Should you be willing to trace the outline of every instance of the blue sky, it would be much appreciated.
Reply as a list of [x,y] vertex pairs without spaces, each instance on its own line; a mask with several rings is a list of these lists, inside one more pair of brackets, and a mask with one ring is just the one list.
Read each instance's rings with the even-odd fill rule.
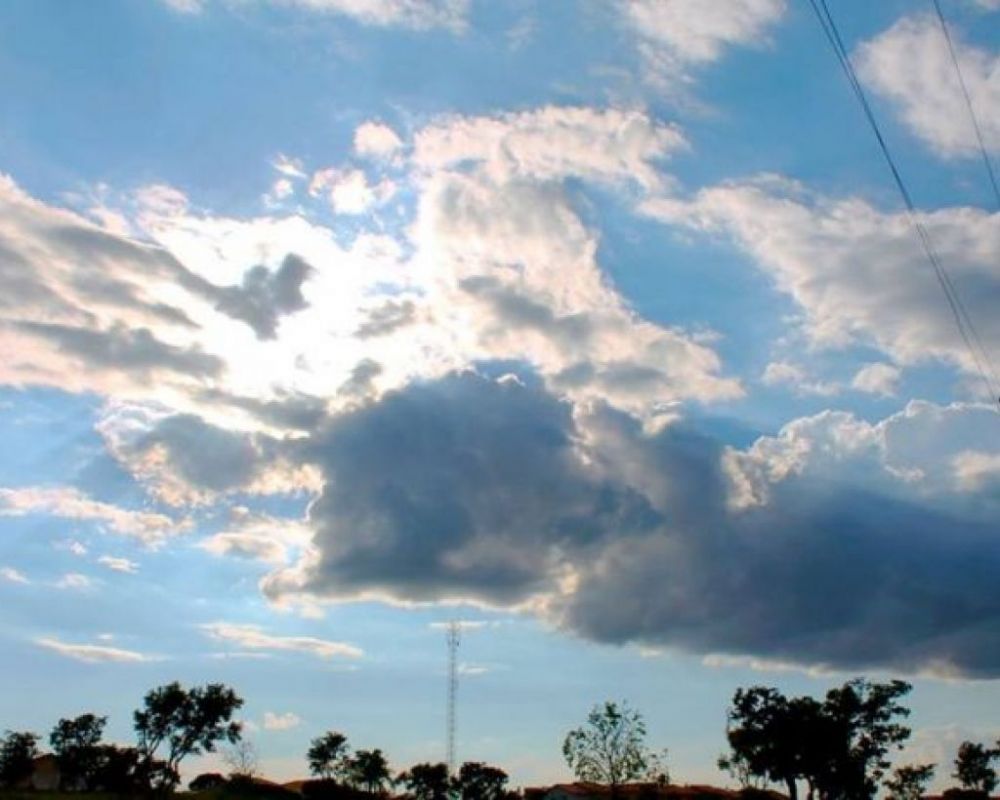
[[[913,741],[899,761],[938,760],[942,787],[959,740],[995,740],[1000,670],[1000,431],[996,404],[982,384],[858,107],[807,3],[761,0],[112,0],[90,3],[14,0],[0,9],[0,613],[2,726],[47,732],[61,715],[107,713],[112,738],[129,741],[131,709],[158,682],[225,680],[248,700],[242,715],[269,776],[301,777],[309,738],[342,729],[356,747],[383,747],[396,767],[444,757],[445,620],[463,619],[458,757],[498,762],[521,785],[565,779],[561,737],[603,699],[625,698],[644,713],[677,781],[728,781],[713,766],[724,745],[724,711],[735,687],[761,682],[815,695],[855,674],[912,679]],[[928,2],[830,4],[926,227],[993,363],[1000,367],[1000,218],[944,41]],[[1000,152],[1000,31],[995,0],[943,2],[987,150]]]

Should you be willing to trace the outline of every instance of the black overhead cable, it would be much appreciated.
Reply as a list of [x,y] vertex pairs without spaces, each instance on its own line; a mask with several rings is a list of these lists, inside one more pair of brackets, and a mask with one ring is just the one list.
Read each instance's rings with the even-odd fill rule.
[[979,123],[963,74],[954,46],[949,29],[938,0],[932,0],[940,26],[947,44],[950,55],[976,137],[982,159],[986,169],[993,192],[998,210],[1000,210],[1000,190],[992,163],[987,150]]
[[993,402],[999,402],[996,376],[986,350],[983,346],[973,323],[957,291],[934,248],[929,234],[919,216],[914,203],[883,135],[851,62],[845,46],[825,0],[809,0],[812,7],[876,138],[883,156],[889,168],[906,207],[908,217],[917,233],[926,256],[931,264],[949,306],[958,331]]

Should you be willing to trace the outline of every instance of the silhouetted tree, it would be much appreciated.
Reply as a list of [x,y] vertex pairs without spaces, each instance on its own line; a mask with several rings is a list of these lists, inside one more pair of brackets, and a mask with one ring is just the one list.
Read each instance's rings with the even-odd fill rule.
[[570,731],[565,738],[563,745],[563,753],[568,765],[581,780],[602,783],[609,786],[612,797],[616,796],[619,785],[644,777],[647,767],[648,753],[644,745],[646,730],[642,715],[624,703],[620,706],[612,702],[606,702],[601,706],[596,706],[592,709],[584,726]]
[[774,688],[754,687],[736,691],[730,711],[727,735],[733,755],[723,758],[723,764],[735,763],[749,774],[784,784],[791,799],[797,800],[799,779],[806,782],[810,799],[817,791],[823,800],[867,800],[872,797],[889,764],[887,754],[892,747],[900,748],[911,732],[896,720],[910,712],[897,701],[912,688],[902,681],[874,684],[857,679],[829,691],[823,703],[808,697],[788,699]]
[[927,785],[933,777],[935,766],[930,764],[897,767],[894,771],[892,777],[885,780],[886,796],[887,800],[921,800],[925,793]]
[[451,787],[451,782],[448,767],[445,763],[432,764],[428,763],[422,763],[413,766],[408,770],[400,774],[397,779],[407,790],[407,796],[415,800],[447,800]]
[[61,785],[65,788],[82,788],[88,790],[94,788],[95,777],[100,765],[101,748],[100,744],[107,718],[88,713],[72,719],[60,719],[50,734],[49,741],[59,765]]
[[729,764],[737,764],[748,775],[784,784],[791,800],[796,800],[798,793],[797,780],[802,779],[813,782],[815,770],[813,754],[809,752],[809,741],[816,738],[820,727],[821,705],[811,698],[788,699],[776,689],[758,686],[736,691],[728,713],[727,736],[731,749],[731,755],[722,759]]
[[311,773],[325,779],[331,779],[345,774],[348,760],[348,745],[346,736],[338,732],[329,731],[323,735],[312,740],[306,755]]
[[231,776],[249,781],[257,774],[259,766],[259,757],[256,748],[251,741],[242,738],[223,751],[222,758],[225,764],[229,767]]
[[727,772],[737,783],[741,790],[750,789],[764,789],[768,782],[768,777],[754,773],[746,756],[734,752],[727,754],[720,755],[717,761],[717,766],[720,771]]
[[388,762],[380,749],[373,750],[359,750],[349,759],[347,767],[350,781],[355,785],[363,788],[370,794],[376,794],[382,791],[385,785],[391,778]]
[[0,741],[0,786],[13,787],[20,782],[31,776],[33,769],[33,761],[38,755],[37,745],[38,737],[35,733],[7,731]]
[[824,798],[846,798],[850,800],[867,800],[875,795],[880,781],[890,766],[888,756],[890,749],[901,749],[911,732],[909,728],[899,723],[898,718],[906,718],[911,712],[898,701],[912,689],[910,684],[896,679],[887,683],[872,683],[859,678],[829,691],[822,707],[825,750],[817,782]]
[[189,789],[194,792],[204,791],[214,789],[225,785],[227,781],[225,777],[219,773],[202,773],[189,782]]
[[[150,691],[144,698],[144,707],[134,713],[134,723],[138,736],[138,749],[143,759],[143,769],[150,774],[150,783],[161,788],[168,788],[177,784],[179,764],[186,756],[212,752],[219,741],[237,742],[241,735],[240,723],[231,720],[233,713],[243,705],[243,701],[232,689],[221,684],[210,684],[185,690],[177,681]],[[166,745],[165,770],[155,770],[155,754],[162,745]]]
[[455,792],[460,796],[461,800],[504,800],[507,794],[506,785],[509,778],[503,770],[480,762],[464,762],[453,782]]
[[94,780],[94,789],[123,795],[132,794],[149,788],[148,780],[151,775],[158,774],[165,766],[162,761],[155,762],[150,768],[144,771],[140,767],[144,759],[137,748],[102,745],[98,748],[97,764]]
[[969,741],[965,741],[960,744],[954,764],[956,769],[952,776],[959,780],[963,788],[970,791],[981,792],[985,795],[990,794],[997,785],[997,773],[991,764],[1000,757],[1000,741],[997,748],[990,748],[984,745]]

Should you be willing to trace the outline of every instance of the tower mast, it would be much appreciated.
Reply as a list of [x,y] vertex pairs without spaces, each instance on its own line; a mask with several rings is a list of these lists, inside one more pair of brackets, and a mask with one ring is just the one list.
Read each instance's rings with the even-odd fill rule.
[[446,636],[448,651],[448,681],[447,704],[447,763],[450,774],[454,774],[455,767],[456,706],[458,683],[457,660],[457,653],[460,642],[460,624],[456,621],[452,621],[448,624]]

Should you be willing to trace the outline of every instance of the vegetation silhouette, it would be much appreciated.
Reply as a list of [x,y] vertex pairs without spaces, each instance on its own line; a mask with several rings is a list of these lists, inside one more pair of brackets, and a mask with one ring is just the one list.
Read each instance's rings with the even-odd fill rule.
[[608,785],[612,797],[617,797],[620,785],[645,777],[651,763],[655,763],[661,778],[666,776],[664,760],[656,757],[645,747],[646,728],[642,715],[626,704],[607,701],[603,705],[595,706],[589,714],[585,725],[571,731],[566,735],[562,749],[567,764],[581,780]]
[[[229,777],[217,772],[201,773],[188,786],[207,800],[365,800],[390,797],[391,789],[406,800],[514,800],[522,795],[509,789],[507,772],[478,760],[465,762],[453,776],[445,763],[418,763],[394,776],[387,757],[380,748],[351,752],[346,734],[331,730],[311,740],[305,756],[314,779],[281,786],[259,777],[259,756],[253,744],[242,737],[241,724],[232,718],[244,703],[232,688],[217,683],[186,689],[175,681],[149,691],[132,717],[138,743],[133,747],[102,742],[107,718],[91,713],[58,720],[48,739],[53,753],[40,756],[35,732],[8,730],[0,740],[0,798],[46,798],[102,793],[102,798],[166,795],[176,790],[181,762],[189,756],[212,752],[227,742],[221,757],[230,769]],[[859,677],[829,690],[822,700],[807,696],[787,697],[774,687],[756,686],[736,689],[727,713],[726,738],[730,748],[717,762],[739,784],[741,800],[779,800],[769,786],[779,784],[791,800],[798,800],[800,782],[805,784],[807,800],[872,800],[881,785],[887,800],[922,800],[934,775],[934,764],[899,765],[889,774],[891,752],[902,748],[911,732],[903,723],[910,711],[901,703],[912,687],[899,679],[876,684]],[[647,748],[644,716],[624,702],[607,701],[592,708],[584,724],[566,733],[562,748],[566,762],[583,783],[525,790],[523,796],[531,800],[596,800],[626,796],[632,800],[710,800],[734,796],[712,787],[670,787],[664,754]],[[1000,747],[965,741],[958,748],[952,775],[961,785],[945,790],[942,800],[983,800],[997,787]]]

